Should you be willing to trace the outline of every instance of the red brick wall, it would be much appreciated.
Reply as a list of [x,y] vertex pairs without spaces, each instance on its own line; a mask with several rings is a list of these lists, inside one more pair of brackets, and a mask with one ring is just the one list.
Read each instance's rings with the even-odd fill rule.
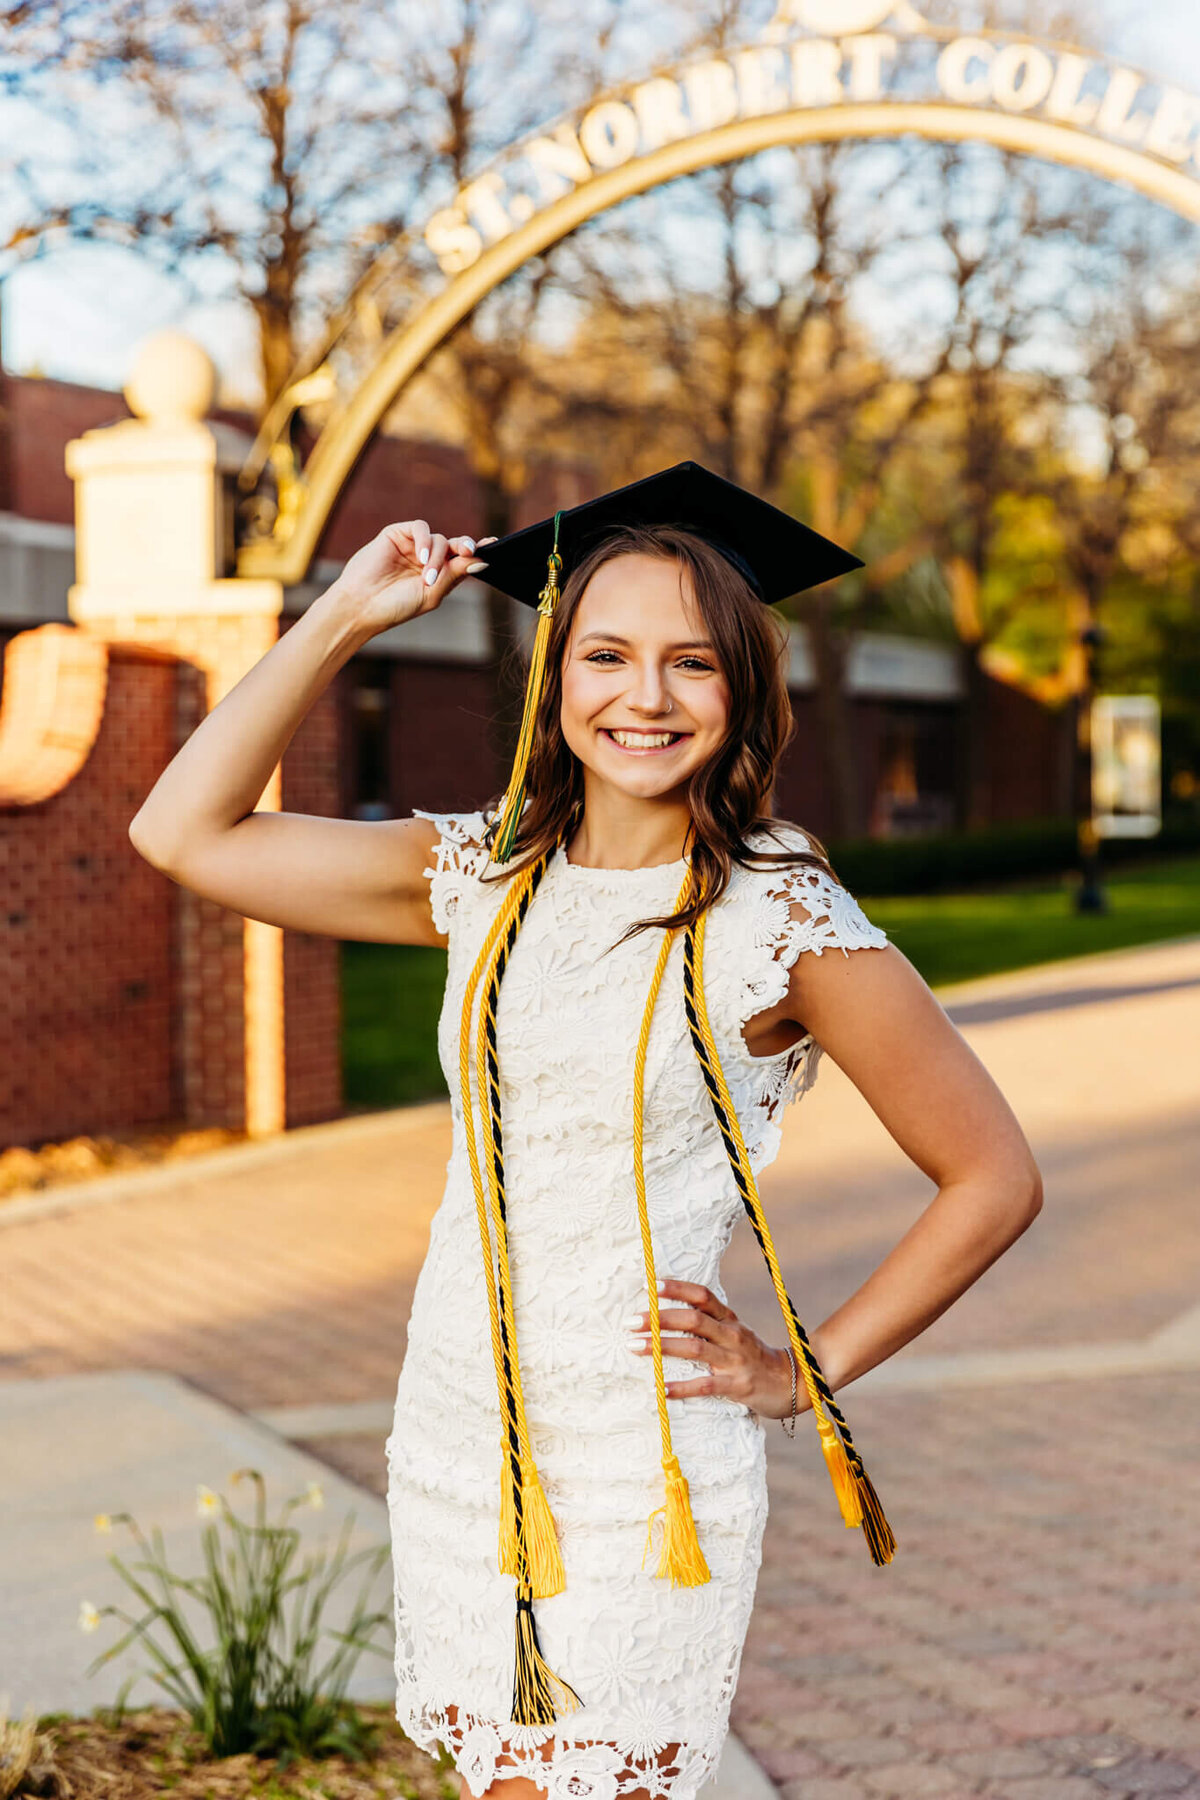
[[[175,1105],[173,1116],[192,1125],[241,1129],[245,1116],[244,923],[239,916],[152,871],[153,878],[168,890],[175,917],[175,952],[172,970],[172,1050]],[[173,729],[137,800],[138,806],[172,756],[205,716],[206,680],[202,670],[183,660],[176,662],[176,704]]]
[[[341,1054],[340,944],[334,939],[289,931],[284,934],[286,1121],[288,1127],[319,1122],[339,1115],[342,1110]],[[283,758],[282,809],[332,818],[339,815],[339,704],[335,687],[328,688],[303,721]]]
[[367,447],[355,471],[332,510],[316,555],[344,560],[388,523],[422,517],[437,531],[482,535],[482,501],[477,480],[468,471],[462,453],[454,447],[377,436]]
[[[173,883],[139,857],[128,840],[128,824],[174,751],[204,715],[204,677],[193,665],[119,643],[111,645],[104,717],[92,753],[76,778],[43,805],[0,809],[0,1147],[173,1123],[238,1127],[245,1121],[242,917]],[[334,940],[284,933],[287,1125],[335,1117],[341,1112],[339,947]],[[283,805],[333,816],[337,811],[337,705],[329,693],[306,720],[284,759]]]
[[1010,685],[989,678],[987,685],[987,743],[986,816],[995,823],[1070,815],[1072,811],[1072,785],[1074,726],[1071,707],[1052,710]]
[[[330,515],[316,555],[344,561],[389,522],[423,517],[436,532],[483,535],[483,494],[463,451],[457,447],[378,435],[368,446]],[[595,495],[598,483],[579,467],[546,466],[534,468],[512,512],[513,528],[539,520],[557,508],[571,506]]]
[[111,654],[105,715],[95,746],[81,773],[57,795],[37,807],[0,809],[0,1043],[0,1145],[28,1144],[78,1133],[149,1125],[177,1115],[178,1099],[172,1088],[173,899],[171,887],[136,854],[127,838],[128,823],[169,752],[175,731],[176,671],[172,664],[118,649]]
[[502,788],[508,772],[501,770],[492,744],[492,686],[489,671],[474,665],[422,662],[392,664],[392,787],[397,813],[404,814],[415,808],[444,811],[477,808]]
[[66,443],[86,431],[130,416],[121,394],[64,382],[8,376],[3,381],[4,430],[8,433],[7,493],[2,508],[31,519],[64,524],[74,523],[74,488],[63,463]]

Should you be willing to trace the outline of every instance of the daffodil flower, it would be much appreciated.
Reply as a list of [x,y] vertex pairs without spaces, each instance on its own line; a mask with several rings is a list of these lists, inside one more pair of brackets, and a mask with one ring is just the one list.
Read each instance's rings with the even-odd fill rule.
[[220,1511],[220,1499],[216,1492],[203,1484],[198,1484],[197,1489],[197,1514],[202,1517],[213,1515]]
[[111,1534],[113,1526],[111,1514],[103,1512],[95,1514],[94,1523],[95,1531],[99,1534]]
[[323,1510],[325,1502],[323,1490],[320,1484],[314,1481],[307,1484],[306,1495],[308,1503],[313,1510]]
[[88,1634],[94,1633],[99,1627],[101,1622],[101,1614],[91,1602],[83,1601],[80,1606],[78,1625],[81,1632]]

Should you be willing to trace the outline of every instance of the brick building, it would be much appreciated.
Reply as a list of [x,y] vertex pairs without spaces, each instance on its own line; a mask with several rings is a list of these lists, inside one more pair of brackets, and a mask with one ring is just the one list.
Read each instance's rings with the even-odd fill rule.
[[[0,1024],[7,1074],[0,1078],[0,1145],[167,1121],[245,1125],[246,947],[237,917],[178,889],[142,862],[127,841],[127,823],[179,742],[216,692],[267,648],[275,632],[252,620],[194,620],[185,625],[90,619],[86,633],[68,624],[67,593],[75,577],[75,495],[63,461],[68,441],[129,416],[121,395],[53,381],[0,376],[0,677],[9,645],[28,662],[23,692],[58,696],[38,741],[41,773],[0,802]],[[281,800],[284,808],[370,818],[478,804],[503,784],[492,724],[483,587],[466,581],[437,612],[379,636],[345,668],[301,729],[283,762]],[[961,683],[952,648],[895,637],[865,634],[853,644],[846,675],[858,752],[862,812],[877,833],[950,824]],[[455,448],[381,436],[370,447],[331,517],[308,583],[284,592],[282,631],[334,576],[346,557],[391,517],[423,516],[444,530],[480,533],[481,496]],[[287,1077],[282,1117],[289,1126],[329,1117],[339,1110],[337,946],[283,933],[282,992]],[[1018,692],[990,684],[988,810],[997,821],[1066,812],[1071,748],[1061,721]],[[790,681],[798,728],[780,783],[778,810],[826,836],[828,780],[812,668],[802,631],[793,634]],[[527,498],[527,518],[586,497],[579,470],[545,472]],[[235,462],[248,420],[218,414],[225,451]],[[0,690],[0,764],[16,729],[10,687]],[[63,727],[69,697],[71,717],[88,720],[89,742],[73,751]],[[70,778],[42,779],[65,756]]]

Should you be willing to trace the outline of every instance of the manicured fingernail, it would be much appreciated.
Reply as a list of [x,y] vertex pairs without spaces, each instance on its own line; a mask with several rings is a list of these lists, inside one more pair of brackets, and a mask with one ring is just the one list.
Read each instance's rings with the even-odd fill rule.
[[437,568],[432,566],[426,569],[424,576],[424,580],[425,584],[431,586],[435,584],[438,579],[439,573]]
[[484,570],[489,566],[485,561],[475,561],[468,565],[468,574],[476,574]]
[[667,1290],[667,1279],[662,1279],[657,1284],[657,1292],[660,1294],[665,1294]]
[[418,558],[421,564],[427,563],[429,559],[430,553],[429,547],[422,547],[418,553]]
[[637,1312],[627,1316],[623,1321],[624,1326],[633,1329],[646,1329],[646,1312]]
[[458,540],[472,552],[476,549],[476,543],[470,536],[464,536]]

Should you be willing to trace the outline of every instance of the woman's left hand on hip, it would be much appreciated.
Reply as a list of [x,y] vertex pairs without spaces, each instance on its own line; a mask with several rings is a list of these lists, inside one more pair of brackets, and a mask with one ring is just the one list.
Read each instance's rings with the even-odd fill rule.
[[[788,1351],[767,1346],[712,1290],[700,1284],[667,1279],[658,1285],[663,1356],[707,1363],[711,1374],[665,1382],[666,1397],[678,1399],[702,1395],[727,1397],[768,1418],[790,1418],[792,1410],[792,1373]],[[629,1320],[635,1354],[651,1355],[649,1316],[644,1310]],[[797,1413],[809,1410],[808,1396],[802,1381],[798,1384]]]

